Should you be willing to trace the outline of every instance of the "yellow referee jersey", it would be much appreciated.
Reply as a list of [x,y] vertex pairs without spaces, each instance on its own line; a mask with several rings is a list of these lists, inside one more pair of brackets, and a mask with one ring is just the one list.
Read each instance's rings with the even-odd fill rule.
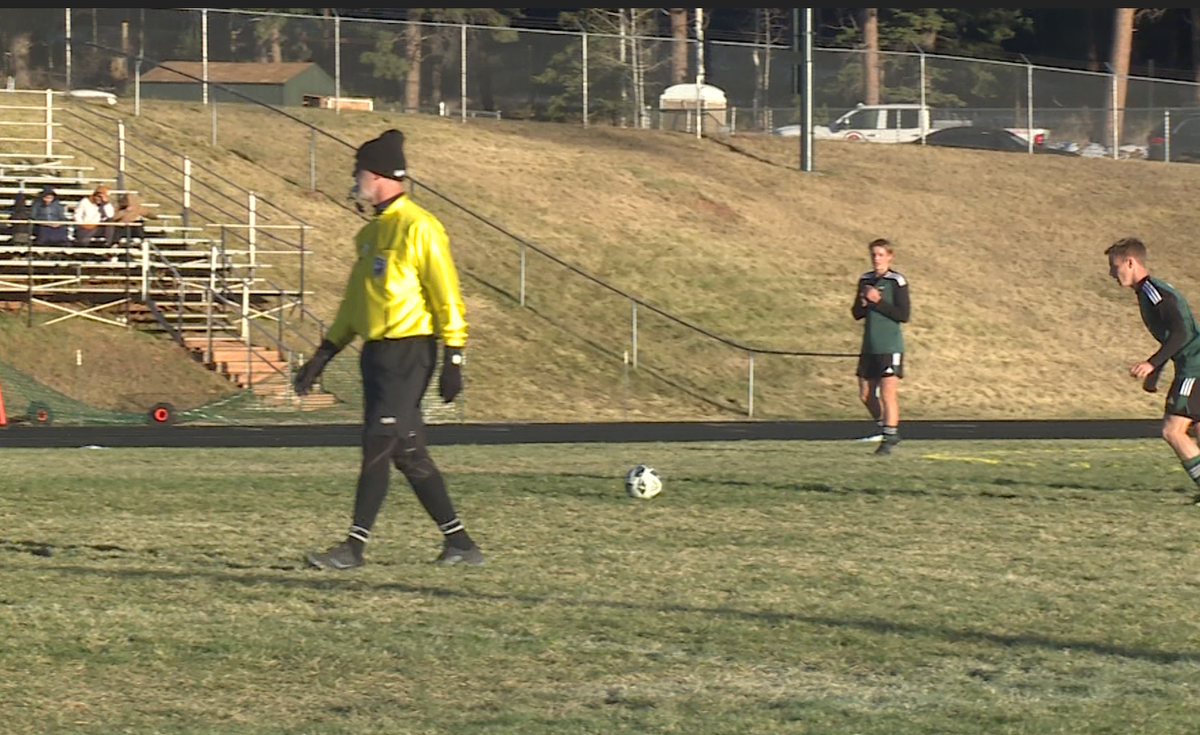
[[450,253],[448,238],[440,221],[403,194],[361,229],[354,238],[358,256],[351,270],[340,308],[325,338],[342,349],[358,336],[367,341],[426,335],[438,335],[447,347],[465,347],[467,328],[457,272]]

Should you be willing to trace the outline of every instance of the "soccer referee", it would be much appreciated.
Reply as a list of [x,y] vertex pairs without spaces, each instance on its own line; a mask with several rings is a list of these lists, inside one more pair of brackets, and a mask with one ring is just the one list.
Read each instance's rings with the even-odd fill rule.
[[402,473],[443,536],[443,548],[435,563],[481,565],[485,559],[459,519],[441,474],[427,451],[420,403],[433,375],[439,335],[444,345],[439,391],[442,400],[450,404],[462,389],[463,352],[467,334],[464,305],[446,233],[440,221],[405,194],[406,165],[401,131],[391,129],[357,149],[355,161],[355,194],[374,207],[374,216],[354,237],[356,256],[338,313],[314,356],[296,373],[295,388],[299,395],[308,394],[327,363],[357,336],[365,341],[360,360],[364,399],[361,467],[350,528],[346,540],[322,552],[309,552],[309,565],[324,570],[350,570],[364,564],[364,549],[388,491],[391,464]]

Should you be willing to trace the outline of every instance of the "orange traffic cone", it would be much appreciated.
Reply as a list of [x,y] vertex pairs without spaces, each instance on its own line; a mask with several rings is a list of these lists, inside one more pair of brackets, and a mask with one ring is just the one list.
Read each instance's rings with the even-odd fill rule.
[[4,406],[2,391],[0,391],[0,427],[6,427],[7,423],[6,414]]

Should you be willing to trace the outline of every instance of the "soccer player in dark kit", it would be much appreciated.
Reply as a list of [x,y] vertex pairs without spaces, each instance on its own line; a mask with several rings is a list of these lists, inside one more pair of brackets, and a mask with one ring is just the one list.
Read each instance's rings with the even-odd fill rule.
[[875,453],[886,455],[900,442],[899,428],[898,382],[903,376],[905,351],[901,325],[910,319],[910,304],[907,279],[891,267],[894,256],[894,246],[890,241],[881,238],[869,242],[868,249],[873,268],[859,277],[852,313],[855,319],[864,321],[864,331],[856,373],[858,379],[860,399],[882,429],[882,440]]
[[[1162,422],[1162,437],[1172,449],[1193,482],[1200,486],[1200,448],[1187,432],[1200,417],[1200,388],[1195,385],[1200,376],[1200,331],[1187,299],[1167,282],[1150,274],[1146,264],[1148,255],[1146,245],[1136,238],[1124,238],[1110,245],[1105,251],[1109,264],[1109,274],[1121,286],[1135,290],[1143,323],[1160,346],[1154,354],[1129,368],[1131,377],[1142,379],[1142,388],[1148,392],[1157,392],[1159,375],[1168,361],[1173,362],[1174,376],[1166,397]],[[1200,491],[1192,499],[1193,504],[1200,505]]]

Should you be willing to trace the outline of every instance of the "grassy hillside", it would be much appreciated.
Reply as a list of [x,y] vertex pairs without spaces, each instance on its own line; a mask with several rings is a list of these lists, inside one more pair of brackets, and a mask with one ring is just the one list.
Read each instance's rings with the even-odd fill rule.
[[[883,235],[899,244],[896,267],[912,281],[913,320],[908,330],[910,376],[903,383],[904,416],[911,419],[1153,416],[1162,400],[1141,393],[1123,370],[1155,347],[1140,325],[1132,295],[1108,279],[1102,249],[1115,238],[1133,233],[1150,244],[1153,270],[1200,299],[1195,256],[1186,237],[1200,218],[1177,194],[1196,186],[1200,168],[1180,165],[835,143],[818,144],[815,175],[796,171],[797,141],[750,135],[719,142],[670,133],[546,124],[304,110],[301,116],[356,144],[393,125],[407,132],[409,168],[418,179],[602,279],[732,340],[759,348],[856,353],[861,328],[848,314],[856,277],[868,267],[865,242]],[[748,358],[745,352],[696,335],[639,309],[638,373],[626,381],[621,356],[630,349],[631,304],[528,252],[525,311],[517,306],[519,251],[513,242],[419,190],[417,197],[445,218],[464,269],[472,329],[471,389],[466,417],[473,420],[542,420],[734,418],[745,413]],[[219,108],[217,149],[210,146],[210,116],[198,106],[143,103],[143,117],[124,116],[134,130],[161,141],[315,224],[308,283],[316,312],[330,318],[352,253],[348,245],[358,219],[341,201],[350,183],[351,152],[322,137],[316,140],[319,195],[308,194],[310,138],[302,126],[255,109]],[[858,417],[851,358],[760,356],[755,360],[756,416],[773,418]],[[650,367],[666,380],[648,378]]]

